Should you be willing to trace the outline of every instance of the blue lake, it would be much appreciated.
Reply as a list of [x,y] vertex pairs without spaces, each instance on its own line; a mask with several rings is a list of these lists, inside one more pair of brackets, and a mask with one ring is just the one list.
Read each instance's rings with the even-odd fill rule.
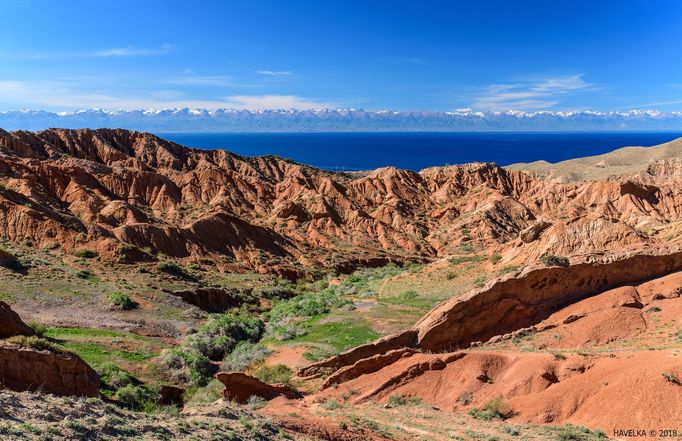
[[544,159],[550,162],[605,153],[624,146],[651,146],[663,143],[682,136],[682,132],[674,133],[652,132],[637,133],[633,132],[577,132],[561,133],[553,132],[531,133],[490,132],[482,133],[421,132],[395,133],[372,132],[368,133],[249,133],[157,134],[162,137],[190,147],[218,149],[226,149],[239,154],[250,156],[272,154],[292,159],[298,162],[330,170],[366,170],[390,165],[417,171],[430,166],[481,161],[495,162],[500,165]]

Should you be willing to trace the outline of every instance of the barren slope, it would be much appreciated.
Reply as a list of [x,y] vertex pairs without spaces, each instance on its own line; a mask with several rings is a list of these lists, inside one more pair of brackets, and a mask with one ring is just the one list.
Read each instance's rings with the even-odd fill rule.
[[[274,157],[245,158],[222,150],[193,150],[148,134],[119,130],[73,130],[53,129],[37,133],[0,131],[0,234],[11,241],[32,243],[40,248],[93,249],[104,259],[128,262],[156,258],[147,253],[159,253],[229,271],[257,270],[293,278],[323,267],[346,272],[357,266],[377,266],[392,261],[426,260],[453,254],[462,248],[475,248],[504,253],[506,262],[521,262],[548,253],[571,255],[634,245],[657,244],[675,239],[682,205],[681,184],[674,167],[659,167],[656,180],[651,174],[634,179],[556,185],[524,174],[481,163],[425,169],[419,173],[389,167],[358,175],[326,172]],[[674,155],[680,140],[667,146],[668,155]]]
[[680,157],[682,153],[682,138],[653,147],[624,147],[605,154],[567,160],[555,163],[550,163],[546,161],[539,161],[528,163],[520,163],[509,165],[507,169],[527,172],[531,175],[558,182],[568,182],[586,180],[602,180],[615,176],[635,175],[642,173],[648,173],[657,174],[661,167],[673,167],[678,174],[680,169]]

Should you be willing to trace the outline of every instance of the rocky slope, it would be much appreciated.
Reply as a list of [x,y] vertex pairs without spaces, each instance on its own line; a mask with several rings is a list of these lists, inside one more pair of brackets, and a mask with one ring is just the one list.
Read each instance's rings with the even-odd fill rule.
[[94,370],[77,355],[59,350],[54,350],[54,345],[50,345],[47,341],[33,337],[34,332],[5,302],[0,302],[0,382],[3,387],[19,391],[34,390],[41,390],[58,395],[70,395],[95,397],[99,395],[100,379]]
[[[476,415],[492,403],[498,403],[499,417],[521,423],[579,424],[613,433],[625,428],[679,428],[679,410],[682,405],[682,365],[680,358],[682,327],[682,253],[679,247],[662,247],[585,257],[566,267],[530,266],[522,271],[504,276],[462,297],[453,299],[432,310],[410,330],[349,351],[301,369],[298,374],[306,379],[328,374],[320,390],[309,400],[316,403],[331,400],[353,404],[373,402],[389,403],[394,396],[415,397],[439,408]],[[611,403],[606,413],[603,403]]]
[[94,249],[105,259],[128,261],[153,258],[144,250],[227,269],[251,269],[293,277],[320,267],[347,271],[358,265],[380,265],[391,261],[424,260],[448,255],[465,246],[503,252],[509,262],[531,260],[545,253],[570,255],[633,245],[655,244],[674,240],[682,207],[681,184],[673,165],[663,165],[648,175],[607,181],[558,184],[535,179],[526,174],[480,163],[427,169],[417,173],[389,167],[354,175],[327,172],[274,157],[245,158],[225,151],[189,149],[145,133],[109,129],[89,130],[52,129],[41,132],[0,132],[0,235],[12,241],[29,241],[39,247],[62,246],[65,250]]

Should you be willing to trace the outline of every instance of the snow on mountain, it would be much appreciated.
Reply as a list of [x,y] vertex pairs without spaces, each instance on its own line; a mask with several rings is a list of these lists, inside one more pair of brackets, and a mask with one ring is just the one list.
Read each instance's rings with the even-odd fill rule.
[[447,112],[441,112],[344,109],[299,110],[285,109],[251,111],[235,109],[215,109],[176,108],[170,109],[109,110],[99,109],[84,109],[71,112],[51,112],[39,110],[21,110],[0,112],[0,128],[7,130],[40,130],[52,127],[77,128],[115,127],[154,132],[214,132],[321,131],[589,131],[682,130],[682,112],[664,112],[653,110],[639,110],[602,112],[586,110],[574,111],[546,111],[526,112],[522,111],[490,112],[475,111],[471,109],[457,109]]

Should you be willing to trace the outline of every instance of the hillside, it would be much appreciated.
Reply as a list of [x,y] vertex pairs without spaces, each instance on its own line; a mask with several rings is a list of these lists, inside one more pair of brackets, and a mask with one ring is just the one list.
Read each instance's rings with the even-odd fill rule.
[[[67,252],[94,252],[107,261],[129,262],[159,259],[160,255],[226,271],[254,271],[296,278],[323,268],[346,272],[361,266],[377,266],[392,262],[427,261],[454,254],[461,248],[483,249],[504,254],[505,261],[514,262],[548,253],[570,255],[624,246],[662,243],[674,238],[680,211],[675,163],[670,161],[658,165],[656,179],[651,175],[597,182],[549,183],[524,173],[484,163],[428,168],[419,173],[388,167],[361,174],[331,173],[271,156],[247,158],[226,151],[190,149],[149,134],[119,130],[75,130],[55,129],[41,132],[0,132],[0,206],[0,235],[14,243],[30,242],[39,248],[61,247]],[[657,149],[661,158],[673,156],[681,144],[679,140]]]
[[537,177],[558,182],[568,182],[592,180],[602,180],[612,177],[642,174],[646,176],[668,176],[672,174],[679,175],[682,155],[682,138],[674,140],[654,147],[624,147],[605,154],[568,160],[555,163],[549,163],[545,161],[513,164],[504,168],[526,172]]

